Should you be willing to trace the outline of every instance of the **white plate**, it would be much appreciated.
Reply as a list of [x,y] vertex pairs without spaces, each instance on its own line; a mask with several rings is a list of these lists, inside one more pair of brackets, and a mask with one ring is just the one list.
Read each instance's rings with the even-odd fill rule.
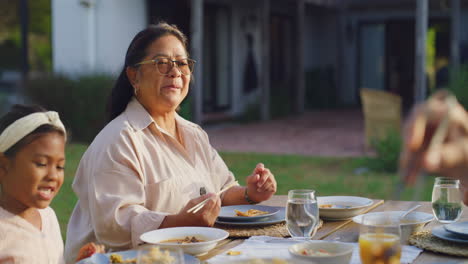
[[432,234],[437,237],[441,239],[450,241],[455,242],[461,243],[468,244],[468,239],[464,239],[464,238],[457,235],[453,233],[446,231],[444,227],[443,226],[439,226],[432,229]]
[[[370,199],[362,197],[350,196],[323,196],[317,197],[317,201],[319,208],[319,212],[320,218],[327,220],[342,220],[349,219],[363,212],[367,208],[373,204],[373,201]],[[324,205],[330,205],[337,206],[337,208],[320,208]]]
[[240,226],[259,226],[270,225],[284,222],[285,220],[285,208],[283,207],[273,207],[279,210],[278,211],[277,213],[271,216],[263,218],[253,221],[248,221],[240,219],[235,221],[227,220],[222,220],[218,218],[216,221],[217,224],[225,225]]
[[[279,211],[276,207],[267,206],[259,205],[236,205],[232,206],[225,206],[221,207],[220,214],[219,212],[218,218],[223,221],[253,221],[274,215],[275,214]],[[237,216],[235,210],[237,210],[243,212],[250,210],[250,209],[261,210],[259,211],[269,212],[266,214],[255,216],[245,217],[241,216]]]
[[[173,228],[167,228],[150,231],[145,233],[140,236],[140,239],[146,243],[158,245],[162,248],[181,248],[185,253],[197,256],[204,254],[215,247],[218,242],[228,237],[229,233],[221,229],[206,227],[175,227]],[[204,242],[189,243],[185,244],[171,243],[160,243],[163,241],[174,239],[182,239],[188,236],[194,236],[198,239],[204,240]]]
[[[115,252],[104,254],[98,254],[100,253],[95,254],[88,258],[82,260],[76,263],[77,264],[109,264],[109,258],[111,254],[117,254],[121,255],[124,260],[134,258],[138,257],[137,256],[137,250],[129,250],[127,251],[123,251]],[[184,260],[185,264],[198,264],[201,262],[197,258],[187,254],[184,254]]]
[[448,231],[457,235],[464,238],[468,238],[468,221],[464,221],[466,222],[461,222],[444,225],[444,228]]
[[[422,230],[425,225],[433,220],[434,216],[430,214],[422,212],[411,212],[404,218],[405,222],[401,223],[401,239],[402,243],[407,243],[409,237],[412,233],[417,232]],[[401,215],[407,211],[386,211],[384,212],[375,212],[359,215],[352,218],[355,223],[361,224],[363,216],[367,216],[370,215],[379,218],[399,219]]]

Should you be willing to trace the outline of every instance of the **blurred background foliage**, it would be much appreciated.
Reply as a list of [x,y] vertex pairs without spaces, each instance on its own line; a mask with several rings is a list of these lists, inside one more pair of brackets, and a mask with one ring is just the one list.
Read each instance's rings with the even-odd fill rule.
[[25,93],[32,102],[42,105],[47,109],[59,112],[62,120],[67,128],[71,133],[71,140],[75,142],[91,142],[98,132],[103,128],[107,121],[106,114],[106,108],[107,98],[111,90],[114,83],[114,77],[104,74],[88,75],[82,76],[76,79],[71,79],[62,75],[45,74],[39,77],[28,80],[25,86]]
[[452,91],[457,98],[461,105],[463,105],[465,109],[468,109],[468,64],[464,64],[466,65],[461,65],[459,69],[457,70],[451,70],[451,74],[450,72],[451,77],[447,88],[448,90]]
[[[28,60],[32,71],[39,71],[43,72],[52,70],[51,19],[51,0],[35,0],[28,2],[29,22],[28,20],[29,42],[28,48],[29,54]],[[21,46],[20,29],[21,18],[19,11],[20,1],[14,0],[2,0],[0,8],[0,59],[0,71],[5,70],[19,70],[21,66]]]

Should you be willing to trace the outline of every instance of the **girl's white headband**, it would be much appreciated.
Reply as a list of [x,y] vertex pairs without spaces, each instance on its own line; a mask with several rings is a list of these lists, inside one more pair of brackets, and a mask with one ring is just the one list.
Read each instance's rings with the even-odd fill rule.
[[66,133],[65,128],[59,117],[58,113],[54,111],[50,111],[48,112],[39,112],[28,115],[17,120],[7,127],[0,135],[0,152],[4,153],[6,151],[16,143],[39,127],[43,125],[48,124],[52,125],[62,130],[66,138]]

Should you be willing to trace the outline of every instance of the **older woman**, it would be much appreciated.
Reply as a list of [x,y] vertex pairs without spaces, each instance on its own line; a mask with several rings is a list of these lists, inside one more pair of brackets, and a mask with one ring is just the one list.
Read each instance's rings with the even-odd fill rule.
[[[82,158],[73,183],[73,188],[79,199],[68,225],[66,252],[71,261],[82,244],[96,241],[114,250],[138,246],[140,235],[144,232],[160,228],[179,226],[213,226],[221,205],[256,203],[269,199],[276,191],[276,181],[270,171],[260,163],[246,179],[247,187],[235,186],[230,188],[220,197],[213,194],[235,181],[234,177],[218,154],[209,143],[208,136],[199,126],[184,119],[177,114],[176,110],[187,94],[195,62],[188,57],[186,38],[175,26],[162,23],[148,27],[136,35],[128,48],[123,69],[113,89],[109,104],[111,121],[96,137]],[[207,198],[212,199],[197,213],[187,213],[188,209]]]

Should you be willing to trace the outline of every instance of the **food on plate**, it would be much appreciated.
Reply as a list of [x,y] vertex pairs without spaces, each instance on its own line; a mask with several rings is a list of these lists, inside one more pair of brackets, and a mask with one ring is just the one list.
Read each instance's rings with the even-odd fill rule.
[[277,258],[267,259],[269,260],[261,259],[254,258],[254,259],[247,260],[240,262],[236,262],[234,263],[251,264],[287,264],[289,263],[285,260]]
[[241,251],[229,251],[225,254],[232,256],[236,256],[241,254]]
[[249,217],[261,215],[268,214],[269,212],[259,210],[255,209],[250,209],[244,212],[237,210],[233,210],[236,212],[236,216]]
[[400,222],[402,224],[417,224],[418,222],[417,220],[411,219],[401,219]]
[[352,207],[350,206],[339,205],[331,204],[323,204],[318,206],[320,207],[318,208],[327,209],[331,209],[329,208],[338,209],[348,209]]
[[186,236],[186,237],[181,239],[181,238],[172,239],[161,241],[159,242],[162,243],[171,243],[186,244],[191,243],[204,242],[204,240],[196,238],[195,236]]
[[317,249],[319,250],[313,249],[302,249],[300,252],[301,255],[308,256],[330,256],[333,255],[329,252],[323,249]]
[[111,254],[109,258],[110,263],[124,263],[123,257],[121,255],[117,254]]
[[[158,247],[154,247],[149,250],[147,254],[140,256],[140,260],[139,263],[144,264],[149,264],[153,263],[162,264],[171,264],[175,263],[175,259],[171,256],[169,251],[167,250],[161,251]],[[135,263],[137,262],[136,258],[133,258],[124,260],[123,257],[119,254],[115,254],[115,253],[110,255],[109,259],[110,263]]]

